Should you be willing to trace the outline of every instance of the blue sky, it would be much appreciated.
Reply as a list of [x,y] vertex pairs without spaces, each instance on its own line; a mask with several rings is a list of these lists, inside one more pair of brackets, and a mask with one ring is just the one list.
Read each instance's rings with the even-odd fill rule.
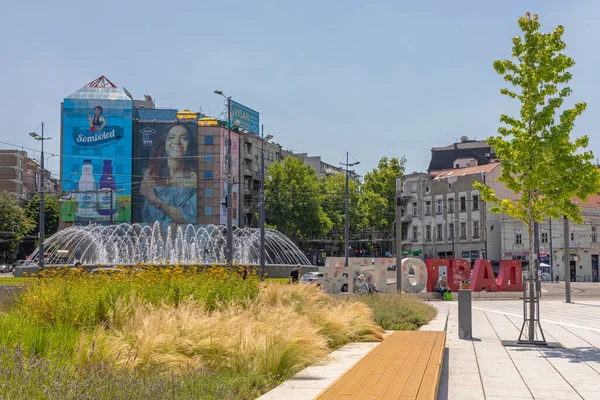
[[[380,157],[407,156],[407,171],[424,170],[428,165],[431,147],[447,145],[464,135],[480,139],[495,134],[500,113],[515,112],[515,104],[498,93],[504,82],[492,69],[493,60],[510,56],[510,38],[518,34],[517,18],[526,12],[539,13],[544,30],[549,31],[559,24],[566,26],[567,53],[575,59],[572,100],[588,102],[588,109],[577,123],[575,134],[589,134],[591,148],[600,156],[600,137],[597,133],[600,111],[598,39],[600,35],[597,19],[600,3],[592,1],[486,1],[299,1],[117,1],[89,2],[66,0],[50,2],[37,0],[7,3],[0,14],[0,82],[5,96],[0,96],[0,140],[28,147],[38,146],[27,134],[44,121],[54,139],[46,143],[50,152],[59,153],[60,100],[102,74],[120,86],[124,86],[137,98],[150,93],[158,106],[208,110],[215,116],[224,109],[222,99],[212,93],[216,88],[261,113],[261,121],[284,147],[322,157],[326,162],[337,163],[347,150],[362,163],[358,169],[361,174],[375,167]],[[58,157],[50,158],[50,169],[58,171]]]

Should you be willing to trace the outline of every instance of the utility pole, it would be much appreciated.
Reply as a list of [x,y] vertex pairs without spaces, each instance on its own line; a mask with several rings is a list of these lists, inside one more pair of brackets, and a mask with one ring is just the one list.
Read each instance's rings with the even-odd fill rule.
[[339,164],[346,166],[345,195],[345,267],[347,268],[349,265],[349,247],[350,249],[349,240],[349,167],[352,166],[358,165],[360,162],[349,163],[349,151],[346,154],[346,162]]
[[563,216],[564,228],[564,253],[565,275],[565,303],[571,303],[570,277],[570,258],[569,239],[570,241],[569,232],[569,221],[566,215]]
[[402,184],[401,179],[396,179],[396,202],[395,206],[396,214],[396,287],[398,293],[402,293],[402,270],[401,266],[402,240],[402,227],[401,223],[402,215],[402,208],[401,210],[402,202]]
[[262,282],[263,277],[263,273],[265,266],[265,189],[264,184],[265,176],[264,153],[264,143],[274,137],[271,135],[264,136],[264,125],[261,125],[261,136],[262,140],[261,149],[261,180],[259,194],[259,214],[260,236],[260,253],[259,278]]
[[549,250],[550,258],[549,256],[550,270],[550,280],[553,281],[554,273],[554,259],[553,252],[552,225],[552,219],[550,216],[549,221]]
[[227,101],[227,119],[228,117],[227,128],[228,133],[227,142],[226,158],[227,166],[227,176],[226,180],[227,184],[227,193],[226,197],[227,213],[227,249],[226,262],[229,266],[233,266],[233,225],[232,220],[233,212],[233,177],[232,173],[231,136],[231,96],[225,96],[221,90],[215,90],[214,93],[223,96]]
[[42,121],[41,126],[41,136],[35,132],[30,132],[29,135],[35,139],[42,142],[41,143],[40,178],[39,189],[40,199],[39,222],[39,249],[38,258],[40,271],[43,271],[45,262],[45,250],[44,246],[45,230],[45,215],[44,211],[45,203],[45,177],[44,173],[45,169],[44,141],[50,139],[44,136],[44,124]]

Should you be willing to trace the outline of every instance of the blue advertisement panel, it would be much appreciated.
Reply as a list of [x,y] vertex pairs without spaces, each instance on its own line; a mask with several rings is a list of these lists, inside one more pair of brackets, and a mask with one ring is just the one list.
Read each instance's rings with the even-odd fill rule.
[[132,220],[137,223],[153,223],[159,220],[164,226],[169,223],[184,224],[197,224],[198,165],[197,124],[194,120],[193,123],[134,122],[134,160],[133,164],[134,186],[132,193],[134,205]]
[[241,129],[246,130],[259,136],[260,132],[259,113],[234,101],[231,101],[232,124],[239,120]]
[[62,221],[78,224],[120,222],[131,222],[132,128],[132,101],[117,89],[97,89],[91,90],[84,88],[64,100],[61,163],[63,190]]

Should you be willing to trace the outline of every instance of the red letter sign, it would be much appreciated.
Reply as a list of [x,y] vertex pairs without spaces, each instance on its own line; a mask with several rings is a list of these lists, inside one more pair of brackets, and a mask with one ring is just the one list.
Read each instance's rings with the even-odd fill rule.
[[437,284],[439,277],[439,266],[450,266],[450,260],[444,259],[435,259],[427,259],[426,263],[428,274],[427,288],[426,291],[429,292],[435,292]]
[[462,259],[452,259],[451,264],[448,275],[449,288],[455,292],[461,289],[461,283],[464,281],[469,279],[471,275],[471,267],[470,263],[466,260]]
[[498,289],[501,291],[523,291],[522,276],[522,265],[521,261],[517,260],[501,260],[500,263],[498,279]]
[[487,292],[494,292],[498,290],[491,263],[487,260],[478,259],[480,260],[476,260],[473,273],[471,278],[470,289],[472,291],[480,292],[484,287]]

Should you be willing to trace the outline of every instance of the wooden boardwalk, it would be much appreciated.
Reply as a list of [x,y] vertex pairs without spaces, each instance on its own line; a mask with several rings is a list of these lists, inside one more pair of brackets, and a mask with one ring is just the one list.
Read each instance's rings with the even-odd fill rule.
[[351,368],[320,394],[316,399],[321,400],[363,399],[376,400],[399,399],[403,400],[414,399],[436,399],[443,359],[446,336],[446,332],[424,331],[397,331],[361,359]]

